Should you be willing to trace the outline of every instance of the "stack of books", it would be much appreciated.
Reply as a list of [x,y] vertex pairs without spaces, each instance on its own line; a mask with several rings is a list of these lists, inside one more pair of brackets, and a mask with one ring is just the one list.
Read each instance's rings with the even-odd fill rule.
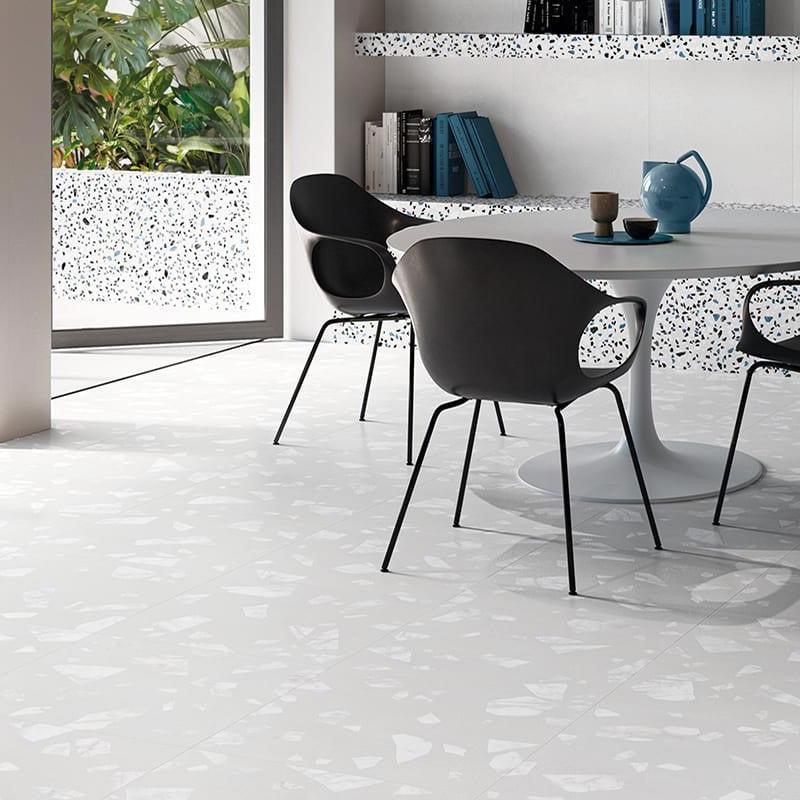
[[468,178],[475,194],[481,197],[508,198],[518,193],[490,120],[474,111],[438,114],[434,117],[426,117],[421,110],[400,112],[386,112],[380,122],[365,122],[365,189],[378,194],[434,195],[448,197],[466,194]]
[[600,5],[599,34],[643,35],[647,34],[649,29],[648,18],[648,0],[601,0]]
[[[666,33],[670,35],[753,36],[764,36],[766,31],[765,18],[765,0],[671,0],[677,4],[678,8],[667,15]],[[670,2],[670,0],[662,0],[662,4]]]
[[592,34],[595,30],[595,0],[528,0],[527,4],[525,24],[525,32],[539,34]]

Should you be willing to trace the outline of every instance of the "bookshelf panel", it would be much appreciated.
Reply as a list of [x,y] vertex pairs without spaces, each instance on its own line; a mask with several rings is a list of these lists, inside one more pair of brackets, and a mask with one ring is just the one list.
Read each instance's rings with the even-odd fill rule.
[[708,61],[800,62],[800,36],[766,36],[762,37],[574,35],[544,35],[513,33],[355,33],[355,54],[370,57],[460,58],[551,60],[563,59],[611,61],[615,60]]

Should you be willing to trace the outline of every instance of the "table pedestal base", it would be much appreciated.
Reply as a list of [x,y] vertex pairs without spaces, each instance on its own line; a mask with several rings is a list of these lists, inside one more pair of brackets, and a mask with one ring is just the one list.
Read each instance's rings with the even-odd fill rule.
[[[653,503],[677,502],[714,497],[719,493],[727,449],[708,445],[679,442],[666,442],[655,452],[639,453],[649,494]],[[627,448],[622,444],[605,443],[570,448],[568,456],[571,497],[576,500],[621,504],[642,502]],[[558,450],[530,459],[519,468],[519,477],[525,483],[548,494],[561,495],[561,468]],[[757,460],[743,453],[737,453],[730,481],[729,492],[743,489],[757,482],[765,472],[764,466]]]

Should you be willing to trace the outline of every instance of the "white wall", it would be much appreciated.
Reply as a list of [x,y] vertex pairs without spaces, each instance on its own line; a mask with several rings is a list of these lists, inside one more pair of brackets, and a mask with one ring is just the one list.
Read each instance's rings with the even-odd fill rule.
[[[698,149],[707,159],[716,180],[714,199],[720,201],[800,203],[800,65],[729,63],[543,61],[386,58],[387,107],[395,108],[424,106],[427,112],[475,109],[493,119],[521,194],[583,195],[594,189],[614,189],[629,197],[637,197],[643,159],[672,159],[691,148]],[[387,30],[475,30],[504,31],[521,30],[526,0],[387,0]],[[800,30],[800,0],[771,2],[771,26],[785,33]]]
[[0,293],[0,442],[46,429],[50,426],[51,261],[50,256],[51,219],[50,214],[50,68],[50,5],[44,2],[24,3],[3,2],[0,12],[0,69],[5,76],[19,75],[20,65],[25,65],[25,81],[5,80],[0,85],[0,106],[6,110],[0,132],[0,151],[5,154],[0,191],[0,275],[3,289]]
[[[385,23],[384,0],[292,0],[287,4],[286,29],[286,168],[287,188],[296,177],[313,172],[335,172],[347,175],[360,182],[363,178],[363,122],[380,114],[384,107],[385,75],[383,64],[379,59],[356,58],[353,49],[353,33],[359,30],[383,30]],[[298,339],[314,339],[322,321],[332,315],[332,310],[315,285],[290,214],[287,213],[286,240],[286,336]]]

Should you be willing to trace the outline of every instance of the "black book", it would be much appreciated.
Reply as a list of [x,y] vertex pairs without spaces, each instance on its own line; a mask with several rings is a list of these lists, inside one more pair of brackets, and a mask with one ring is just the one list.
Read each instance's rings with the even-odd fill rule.
[[572,4],[571,0],[546,0],[544,12],[544,32],[555,34],[566,34],[573,33]]
[[595,5],[594,0],[573,0],[572,5],[572,32],[578,34],[587,35],[595,33]]
[[421,118],[407,118],[406,125],[406,154],[404,170],[403,194],[416,195],[421,194],[421,176],[420,165],[421,161],[420,138],[420,128]]
[[526,32],[540,34],[594,34],[595,16],[594,0],[529,0],[526,15]]
[[527,0],[527,4],[524,28],[524,33],[534,33],[535,29],[535,9],[538,4],[538,0]]
[[398,192],[402,194],[407,194],[406,175],[407,147],[407,140],[408,136],[407,129],[410,120],[419,120],[422,116],[424,112],[420,109],[400,112],[398,116],[398,151],[397,158],[398,180]]
[[433,192],[433,122],[431,118],[423,117],[419,122],[419,138],[420,174],[420,195],[431,196]]

